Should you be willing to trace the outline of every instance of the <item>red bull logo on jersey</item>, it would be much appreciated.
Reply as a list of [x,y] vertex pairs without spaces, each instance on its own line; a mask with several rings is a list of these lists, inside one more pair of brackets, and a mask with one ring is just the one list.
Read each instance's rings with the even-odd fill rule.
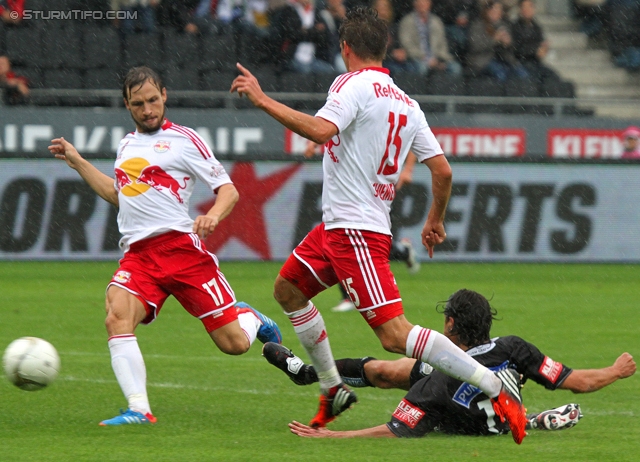
[[159,140],[161,141],[156,142],[154,146],[154,151],[157,153],[163,153],[169,150],[170,148],[170,143],[169,141],[165,141]]
[[182,180],[183,185],[160,167],[156,165],[150,165],[148,161],[142,158],[133,158],[127,160],[114,169],[117,185],[119,192],[128,197],[133,197],[144,193],[151,188],[161,192],[166,191],[180,203],[184,203],[179,191],[186,188],[187,182],[190,178],[185,176]]
[[179,203],[183,203],[183,200],[180,195],[180,190],[185,188],[190,177],[184,177],[183,180],[184,184],[182,187],[179,182],[160,167],[156,165],[151,165],[146,167],[140,172],[140,176],[136,179],[136,183],[140,183],[145,184],[161,192],[164,191],[168,191],[173,197],[177,199]]
[[133,183],[131,179],[125,171],[121,169],[116,167],[114,170],[118,189],[118,191],[120,191],[127,186]]
[[340,146],[341,142],[340,137],[341,136],[337,135],[332,138],[324,145],[325,147],[325,153],[329,155],[333,162],[338,163],[339,163],[339,161],[333,150],[334,147]]
[[415,428],[415,427],[424,416],[425,412],[414,405],[405,399],[403,399],[399,404],[393,414],[393,417],[403,422],[411,428]]
[[373,82],[373,86],[376,98],[384,97],[404,101],[408,106],[413,107],[413,103],[412,102],[407,95],[393,87],[390,83],[384,86],[377,82]]

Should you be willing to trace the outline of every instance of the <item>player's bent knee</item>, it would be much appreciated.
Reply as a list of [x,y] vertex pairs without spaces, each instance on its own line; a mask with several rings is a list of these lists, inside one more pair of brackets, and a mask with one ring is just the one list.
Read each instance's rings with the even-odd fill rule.
[[400,339],[394,336],[386,335],[379,336],[382,347],[387,351],[392,353],[405,354],[406,346],[405,342],[400,341]]
[[221,341],[216,342],[216,344],[221,351],[226,354],[231,355],[241,355],[247,352],[251,346],[247,338],[243,336],[245,338],[228,338]]

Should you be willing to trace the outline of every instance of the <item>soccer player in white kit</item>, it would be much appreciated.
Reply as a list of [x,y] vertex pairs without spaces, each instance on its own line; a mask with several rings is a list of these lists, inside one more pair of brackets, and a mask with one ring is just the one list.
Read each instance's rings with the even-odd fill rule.
[[[146,390],[146,368],[134,331],[139,323],[147,324],[155,319],[168,296],[173,295],[191,315],[200,319],[212,339],[222,352],[233,355],[244,354],[255,340],[281,342],[281,333],[273,321],[243,302],[236,303],[234,292],[219,268],[217,257],[208,251],[201,239],[214,232],[217,224],[231,212],[239,196],[225,169],[217,160],[208,146],[193,130],[173,123],[165,119],[166,90],[157,74],[147,67],[132,68],[125,78],[123,88],[124,101],[136,125],[136,131],[129,134],[119,143],[114,170],[116,180],[102,173],[80,155],[72,144],[61,138],[54,139],[48,150],[78,172],[99,196],[119,208],[118,226],[122,236],[120,246],[125,253],[106,291],[106,326],[113,370],[128,403],[128,409],[116,417],[99,422],[103,426],[155,423],[157,419],[152,414]],[[188,214],[188,203],[196,178],[208,185],[217,197],[214,205],[207,213],[192,220]]]
[[237,66],[241,73],[233,82],[230,91],[247,96],[252,103],[293,131],[319,144],[325,144],[323,163],[323,223],[314,228],[294,250],[275,281],[274,296],[284,309],[318,373],[321,391],[319,411],[310,423],[310,427],[323,427],[357,400],[354,393],[343,384],[335,365],[323,319],[311,300],[317,293],[340,282],[350,295],[357,309],[373,329],[386,350],[421,360],[449,375],[477,386],[491,398],[496,414],[509,422],[514,440],[520,445],[525,435],[526,418],[519,391],[519,376],[511,373],[496,375],[466,354],[440,333],[412,324],[404,317],[402,303],[388,260],[391,239],[389,212],[400,170],[410,149],[431,170],[433,202],[422,231],[422,242],[432,257],[434,247],[446,238],[443,224],[451,187],[451,169],[418,104],[397,87],[382,64],[387,42],[387,26],[371,8],[356,8],[349,12],[340,29],[341,50],[348,72],[337,77],[329,90],[325,105],[313,116],[296,111],[270,98],[263,93],[256,78],[241,65]]

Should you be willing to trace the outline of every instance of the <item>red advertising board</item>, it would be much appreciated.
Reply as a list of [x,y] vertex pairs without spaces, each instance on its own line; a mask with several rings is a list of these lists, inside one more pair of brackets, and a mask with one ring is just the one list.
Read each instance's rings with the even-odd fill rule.
[[549,129],[547,135],[547,153],[549,157],[568,158],[619,158],[623,153],[622,134],[623,130],[617,129]]
[[[432,127],[432,130],[446,154],[456,156],[484,156],[507,157],[516,157],[524,155],[526,150],[526,133],[525,129],[499,128],[460,128]],[[284,152],[292,154],[302,154],[307,146],[307,140],[285,128],[284,145]]]
[[526,133],[525,129],[501,128],[464,128],[432,127],[432,130],[446,154],[456,156],[478,156],[513,157],[524,156],[526,149]]

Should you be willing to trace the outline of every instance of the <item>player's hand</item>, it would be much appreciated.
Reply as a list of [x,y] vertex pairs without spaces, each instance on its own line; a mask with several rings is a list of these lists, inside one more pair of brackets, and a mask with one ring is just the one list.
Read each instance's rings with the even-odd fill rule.
[[624,378],[628,377],[632,375],[636,372],[636,364],[632,357],[629,353],[625,352],[616,359],[614,366],[618,371],[620,378]]
[[332,431],[325,428],[313,428],[303,424],[296,421],[292,421],[292,422],[288,424],[291,432],[297,435],[302,437],[319,438],[327,438],[331,437]]
[[433,222],[428,218],[424,226],[421,234],[423,246],[428,250],[429,258],[433,258],[434,247],[442,243],[446,238],[446,233],[442,222]]
[[209,235],[213,233],[219,222],[218,217],[212,217],[205,215],[201,215],[196,217],[193,226],[193,232],[197,234],[203,239]]
[[407,169],[402,169],[397,182],[395,186],[396,191],[398,191],[406,184],[408,184],[412,182],[412,172],[406,170],[409,170]]
[[48,146],[49,151],[57,158],[64,160],[70,167],[76,169],[79,162],[83,159],[73,145],[67,141],[62,137],[51,140],[52,145]]
[[255,76],[254,76],[244,67],[239,62],[236,65],[241,74],[234,79],[230,89],[230,93],[237,92],[241,98],[244,94],[256,107],[260,107],[261,102],[266,96],[262,90]]

